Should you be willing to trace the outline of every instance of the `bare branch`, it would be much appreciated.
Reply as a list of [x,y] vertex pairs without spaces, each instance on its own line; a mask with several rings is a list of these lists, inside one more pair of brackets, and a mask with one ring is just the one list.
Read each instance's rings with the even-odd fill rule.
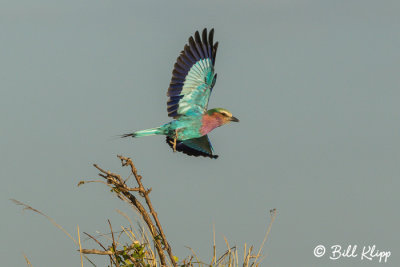
[[[166,266],[166,260],[164,252],[164,248],[167,252],[173,265],[176,266],[176,264],[170,247],[163,231],[156,212],[155,212],[149,197],[149,193],[151,192],[151,188],[146,190],[141,181],[142,177],[137,174],[137,170],[130,158],[119,156],[117,157],[121,159],[122,166],[131,166],[131,171],[135,178],[138,185],[138,187],[128,187],[125,180],[119,175],[105,170],[96,164],[92,165],[100,171],[99,176],[105,179],[107,183],[117,195],[121,199],[133,206],[140,214],[147,226],[153,238],[160,260],[161,266]],[[138,192],[145,200],[150,212],[150,214],[141,203],[131,192]],[[82,181],[79,185],[86,183]],[[113,245],[115,242],[114,237],[113,239]],[[115,244],[113,249],[116,249]],[[154,221],[150,218],[153,217]]]
[[137,174],[137,170],[132,161],[130,158],[121,156],[122,155],[118,155],[118,159],[119,157],[123,166],[130,166],[132,174],[133,174],[139,186],[139,192],[144,192],[143,196],[157,226],[159,232],[161,236],[166,250],[173,265],[173,266],[177,266],[170,246],[167,240],[161,225],[159,221],[158,216],[154,209],[151,201],[148,195],[151,191],[152,189],[145,190],[145,189],[141,181],[142,177],[141,176]]
[[254,265],[258,266],[257,265],[257,261],[260,256],[263,247],[267,239],[269,234],[272,227],[272,225],[275,219],[277,214],[277,210],[275,208],[271,210],[270,209],[271,220],[269,225],[263,241],[256,256],[255,257]]
[[[103,251],[108,251],[98,240],[89,234],[85,232],[83,233],[92,239],[101,247],[105,250]],[[111,256],[110,254],[109,256],[110,260],[110,264],[112,267],[112,263],[114,262],[114,260]],[[86,249],[82,249],[82,253],[86,254],[83,251]]]
[[31,263],[25,254],[23,252],[23,255],[27,264],[28,267],[33,267]]
[[[113,251],[116,252],[117,250],[117,248],[115,242],[113,230],[109,219],[108,221],[112,237],[113,244],[112,242]],[[116,259],[116,254],[115,257],[116,266],[119,267],[119,263],[117,257]]]

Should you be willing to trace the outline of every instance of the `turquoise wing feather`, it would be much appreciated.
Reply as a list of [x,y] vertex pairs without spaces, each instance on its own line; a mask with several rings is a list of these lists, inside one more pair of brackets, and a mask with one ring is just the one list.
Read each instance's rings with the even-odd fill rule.
[[167,109],[169,117],[177,118],[182,115],[192,116],[201,115],[207,110],[208,102],[212,89],[215,85],[217,74],[214,73],[215,59],[218,46],[218,42],[214,43],[213,40],[214,30],[212,29],[207,36],[207,29],[203,29],[202,38],[197,30],[194,37],[190,37],[188,42],[178,58],[174,66],[173,74],[167,94],[169,98],[167,105]]

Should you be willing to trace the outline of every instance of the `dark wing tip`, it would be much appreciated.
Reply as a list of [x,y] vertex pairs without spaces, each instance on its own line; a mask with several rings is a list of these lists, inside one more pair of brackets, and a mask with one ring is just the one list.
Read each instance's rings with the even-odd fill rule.
[[191,46],[195,46],[195,41],[193,37],[194,36],[190,36],[188,40],[188,42]]
[[199,31],[196,31],[195,34],[195,39],[197,43],[201,43],[201,39],[200,36]]
[[208,37],[209,41],[209,44],[212,45],[213,45],[214,30],[214,28],[212,28],[209,33],[209,39]]
[[207,43],[206,44],[208,43],[207,36],[207,28],[204,28],[202,32],[202,37],[203,43]]

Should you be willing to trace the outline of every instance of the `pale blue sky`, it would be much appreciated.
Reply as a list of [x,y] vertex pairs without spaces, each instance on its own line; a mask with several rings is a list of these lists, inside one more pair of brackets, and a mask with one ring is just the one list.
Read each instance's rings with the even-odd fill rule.
[[[40,209],[76,235],[76,224],[85,232],[107,231],[107,218],[116,226],[127,223],[114,209],[131,210],[115,199],[103,185],[91,184],[77,189],[76,185],[82,178],[96,178],[97,172],[90,164],[97,163],[103,167],[124,174],[115,156],[121,154],[133,158],[147,186],[153,188],[152,198],[175,254],[182,259],[190,253],[184,246],[191,246],[206,261],[212,253],[212,226],[215,222],[219,254],[225,250],[223,235],[232,245],[261,244],[269,219],[269,209],[278,208],[278,215],[265,250],[267,257],[261,266],[374,266],[378,263],[350,259],[330,260],[312,256],[315,245],[377,245],[378,249],[391,251],[392,255],[384,266],[400,266],[399,217],[400,100],[400,5],[398,1],[296,1],[292,0],[254,1],[102,1],[12,1],[2,0],[0,11],[1,58],[0,63],[0,162],[1,188],[0,257],[3,266],[24,266],[23,251],[35,266],[79,266],[80,259],[75,246],[65,235],[42,218],[29,212],[24,213],[8,199],[15,198]],[[210,136],[219,160],[196,158],[172,152],[161,136],[136,139],[113,139],[115,135],[159,125],[168,121],[166,110],[166,94],[175,60],[190,35],[206,27],[215,27],[215,40],[220,42],[216,63],[218,78],[209,107],[225,107],[240,119],[240,123],[217,129]],[[98,265],[104,267],[105,258],[96,258]],[[86,242],[83,247],[97,247],[93,242]]]

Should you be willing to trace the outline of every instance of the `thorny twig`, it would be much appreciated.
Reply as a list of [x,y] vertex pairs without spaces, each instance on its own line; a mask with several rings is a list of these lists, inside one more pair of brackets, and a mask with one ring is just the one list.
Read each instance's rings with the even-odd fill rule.
[[[131,171],[135,178],[138,185],[137,187],[128,187],[125,180],[119,175],[103,169],[96,164],[93,166],[100,171],[99,176],[105,179],[107,183],[113,190],[117,194],[119,198],[131,204],[139,212],[149,229],[154,241],[160,260],[161,266],[167,266],[164,250],[167,252],[171,262],[174,267],[177,266],[170,246],[166,238],[163,230],[158,218],[158,216],[154,209],[149,196],[148,196],[152,189],[145,189],[142,183],[142,176],[137,173],[137,170],[130,158],[118,155],[118,158],[121,160],[122,166],[130,166]],[[147,210],[132,192],[138,192],[139,195],[145,199],[148,209]],[[113,238],[113,246],[115,252],[116,250]],[[79,185],[86,183],[80,181]],[[90,251],[88,250],[83,250],[83,253]],[[105,255],[109,255],[107,251]]]

